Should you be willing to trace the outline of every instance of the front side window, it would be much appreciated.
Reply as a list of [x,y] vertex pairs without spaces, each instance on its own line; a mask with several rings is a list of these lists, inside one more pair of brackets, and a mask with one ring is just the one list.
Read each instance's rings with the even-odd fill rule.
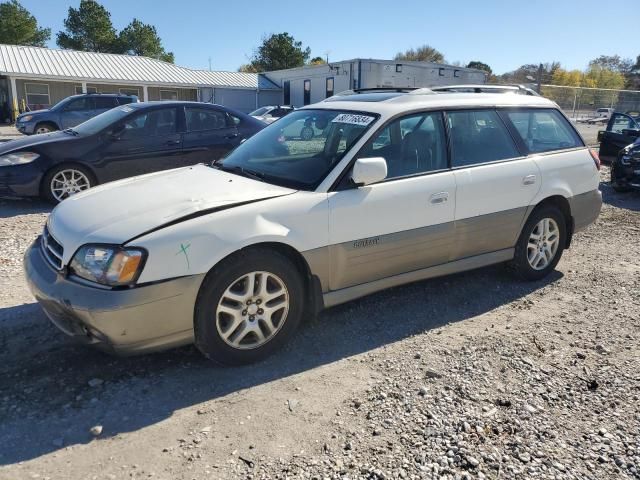
[[430,112],[426,113],[414,114],[394,121],[384,128],[380,133],[373,137],[359,154],[359,158],[374,157],[383,157],[387,163],[388,172],[387,179],[409,176],[448,168],[446,145],[442,116],[441,112]]
[[579,147],[583,146],[581,141],[567,121],[558,111],[551,109],[527,109],[529,110],[507,111],[506,115],[513,124],[516,130],[526,146],[528,151],[532,153],[537,153],[556,150]]
[[376,122],[377,114],[332,110],[296,110],[259,132],[235,149],[223,161],[216,163],[219,168],[233,172],[261,178],[268,182],[292,188],[307,190],[313,190],[336,165],[369,128]]
[[447,112],[447,116],[451,142],[452,167],[461,167],[513,158],[521,156],[504,124],[496,112],[492,110],[463,110]]
[[83,97],[71,101],[65,106],[64,110],[68,112],[73,111],[84,111],[93,109],[93,102],[92,98],[88,97]]
[[94,98],[95,104],[95,108],[98,109],[109,109],[113,108],[118,105],[114,97],[96,97]]
[[634,119],[630,116],[623,114],[616,113],[612,117],[607,127],[607,131],[615,133],[622,134],[623,130],[628,129],[637,129],[638,125]]
[[168,108],[166,109],[159,109],[143,112],[129,118],[124,122],[121,137],[123,139],[132,139],[146,137],[163,136],[173,134],[177,131],[176,108]]
[[186,114],[187,130],[191,132],[198,131],[213,130],[227,128],[227,118],[225,113],[217,110],[197,108],[186,108],[185,111]]

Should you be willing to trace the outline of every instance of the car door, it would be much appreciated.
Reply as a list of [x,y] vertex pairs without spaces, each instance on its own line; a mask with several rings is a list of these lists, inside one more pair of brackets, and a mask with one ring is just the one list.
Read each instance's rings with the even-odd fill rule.
[[189,106],[185,108],[186,130],[183,143],[183,164],[209,163],[223,157],[240,143],[241,139],[235,124],[223,109],[215,107]]
[[600,148],[599,153],[601,160],[610,162],[616,159],[619,151],[626,146],[634,142],[637,137],[631,133],[640,129],[639,123],[629,115],[621,113],[614,113],[609,120],[606,130],[599,132]]
[[111,131],[104,135],[103,145],[100,150],[101,162],[106,179],[111,180],[129,177],[146,173],[178,167],[182,164],[182,135],[178,128],[178,107],[170,106],[161,108],[145,109],[132,114],[123,121],[118,123]]
[[61,126],[62,129],[71,128],[87,120],[93,116],[94,102],[92,97],[83,96],[72,100],[64,106],[60,116]]
[[329,289],[336,290],[447,262],[454,235],[454,217],[456,201],[456,188],[454,176],[448,167],[443,119],[441,112],[425,112],[409,115],[393,121],[370,140],[358,154],[357,158],[383,157],[387,161],[388,175],[383,182],[361,187],[350,185],[346,175],[336,192],[329,193],[330,276]]
[[521,153],[506,126],[495,110],[487,109],[450,111],[446,113],[450,137],[451,160],[456,182],[455,241],[452,247],[451,260],[456,260],[476,255],[503,250],[514,246],[528,207],[540,188],[540,171],[533,158],[526,157]]

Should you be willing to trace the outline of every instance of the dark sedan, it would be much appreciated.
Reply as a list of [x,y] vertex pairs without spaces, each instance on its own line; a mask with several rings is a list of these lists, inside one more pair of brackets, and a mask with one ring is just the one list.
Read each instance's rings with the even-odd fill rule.
[[0,145],[0,196],[40,196],[56,204],[73,194],[102,183],[151,172],[201,163],[209,163],[224,156],[244,140],[264,128],[266,124],[247,115],[218,105],[190,102],[149,102],[119,106],[70,129],[11,141]]

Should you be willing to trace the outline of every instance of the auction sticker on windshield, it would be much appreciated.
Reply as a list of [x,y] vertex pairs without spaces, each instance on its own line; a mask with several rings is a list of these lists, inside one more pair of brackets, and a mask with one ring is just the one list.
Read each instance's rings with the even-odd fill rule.
[[332,121],[332,123],[341,123],[365,126],[369,125],[373,121],[375,117],[365,115],[344,113],[336,116]]

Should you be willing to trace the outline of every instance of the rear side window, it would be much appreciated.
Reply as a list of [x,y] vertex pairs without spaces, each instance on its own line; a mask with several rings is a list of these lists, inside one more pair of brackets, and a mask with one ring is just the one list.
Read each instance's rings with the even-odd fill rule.
[[227,118],[225,113],[214,109],[186,108],[187,131],[200,131],[222,129],[227,128]]
[[551,109],[532,109],[528,110],[507,111],[506,115],[512,123],[530,153],[535,153],[579,147],[583,146],[582,142],[568,122],[558,111]]
[[492,110],[466,110],[447,112],[451,141],[452,167],[460,167],[508,159],[521,156],[504,124],[496,112]]

